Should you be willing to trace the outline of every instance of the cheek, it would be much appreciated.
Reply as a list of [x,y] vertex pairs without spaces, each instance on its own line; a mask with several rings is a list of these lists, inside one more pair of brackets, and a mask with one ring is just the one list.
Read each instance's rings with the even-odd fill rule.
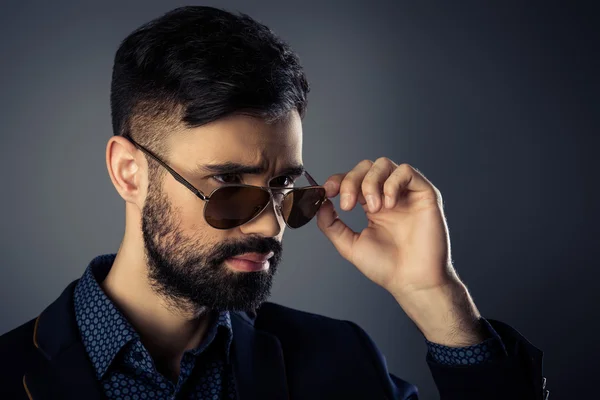
[[191,241],[197,244],[203,244],[219,242],[224,240],[229,236],[234,234],[235,230],[222,230],[216,229],[209,225],[204,217],[204,212],[205,202],[193,195],[190,196],[184,195],[179,198],[172,200],[173,204],[174,220],[178,225],[177,229],[187,238]]
[[206,230],[209,226],[206,222],[203,215],[205,202],[189,191],[178,182],[171,182],[163,188],[169,194],[169,200],[171,204],[170,210],[174,215],[171,216],[176,223],[180,225],[180,230],[186,232],[189,230]]
[[180,202],[176,210],[177,214],[176,218],[179,220],[181,230],[185,231],[193,236],[197,235],[198,231],[207,231],[212,228],[206,221],[204,217],[204,202],[201,200],[192,198]]

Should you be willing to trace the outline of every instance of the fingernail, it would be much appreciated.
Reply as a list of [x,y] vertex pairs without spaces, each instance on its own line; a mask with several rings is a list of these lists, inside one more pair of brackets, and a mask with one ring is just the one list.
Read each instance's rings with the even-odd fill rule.
[[348,194],[342,194],[341,197],[341,207],[345,209],[349,207],[350,203],[350,197],[352,197]]
[[375,199],[373,195],[367,195],[366,198],[369,210],[372,212],[374,211],[376,207],[375,204]]
[[392,198],[389,196],[385,196],[385,204],[386,208],[391,208],[393,206],[392,202]]

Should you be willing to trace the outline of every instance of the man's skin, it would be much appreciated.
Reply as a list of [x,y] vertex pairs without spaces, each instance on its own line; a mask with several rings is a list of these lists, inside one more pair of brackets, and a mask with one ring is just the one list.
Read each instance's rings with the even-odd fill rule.
[[[351,231],[338,216],[331,201],[326,201],[317,214],[317,225],[344,258],[353,264],[367,277],[390,292],[428,340],[448,346],[468,346],[485,340],[477,320],[480,315],[465,286],[454,271],[451,260],[449,235],[444,216],[440,192],[422,175],[407,164],[398,165],[385,157],[375,161],[363,160],[349,172],[330,176],[324,185],[329,199],[341,195],[341,208],[347,211],[360,204],[368,217],[368,227],[359,233]],[[101,285],[106,294],[121,310],[139,334],[160,372],[171,378],[178,377],[182,353],[199,345],[211,321],[209,309],[182,301],[178,303],[154,290],[148,275],[148,263],[144,256],[145,244],[142,230],[143,208],[148,199],[148,164],[144,154],[125,138],[113,135],[106,145],[106,162],[111,181],[126,204],[126,224],[124,236],[109,274]],[[302,163],[302,123],[297,111],[292,110],[284,120],[269,125],[257,117],[233,115],[196,128],[166,132],[170,166],[207,195],[218,186],[210,174],[198,169],[198,165],[231,161],[242,164],[265,166],[265,174],[240,176],[241,183],[265,187],[285,167]],[[204,202],[167,173],[163,180],[162,192],[170,205],[169,212],[154,218],[163,218],[166,235],[156,240],[169,240],[182,251],[162,251],[161,256],[170,259],[199,257],[224,240],[242,240],[249,235],[282,240],[285,223],[272,204],[252,221],[233,229],[219,230],[208,225],[203,216]],[[225,261],[222,267],[234,274],[246,274]],[[392,199],[389,207],[383,204],[382,192]],[[373,205],[369,208],[365,199],[373,199]]]

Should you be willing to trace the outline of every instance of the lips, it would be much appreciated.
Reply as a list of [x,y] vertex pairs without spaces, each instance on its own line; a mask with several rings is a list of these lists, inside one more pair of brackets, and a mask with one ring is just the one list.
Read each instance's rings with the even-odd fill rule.
[[237,256],[231,258],[235,259],[238,259],[250,261],[256,263],[262,263],[266,261],[274,255],[274,252],[270,252],[266,254],[260,253],[247,253]]

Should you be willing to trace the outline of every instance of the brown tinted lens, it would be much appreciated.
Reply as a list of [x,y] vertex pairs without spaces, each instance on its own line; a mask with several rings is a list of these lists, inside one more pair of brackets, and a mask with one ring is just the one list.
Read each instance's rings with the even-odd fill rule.
[[293,228],[297,228],[303,226],[313,218],[320,207],[325,197],[325,188],[297,188],[287,193],[284,199],[282,208],[283,216],[288,225]]
[[214,191],[206,205],[204,214],[206,221],[212,226],[218,229],[229,229],[246,223],[262,211],[269,202],[270,198],[270,194],[266,191],[259,188],[247,187],[227,186]]

